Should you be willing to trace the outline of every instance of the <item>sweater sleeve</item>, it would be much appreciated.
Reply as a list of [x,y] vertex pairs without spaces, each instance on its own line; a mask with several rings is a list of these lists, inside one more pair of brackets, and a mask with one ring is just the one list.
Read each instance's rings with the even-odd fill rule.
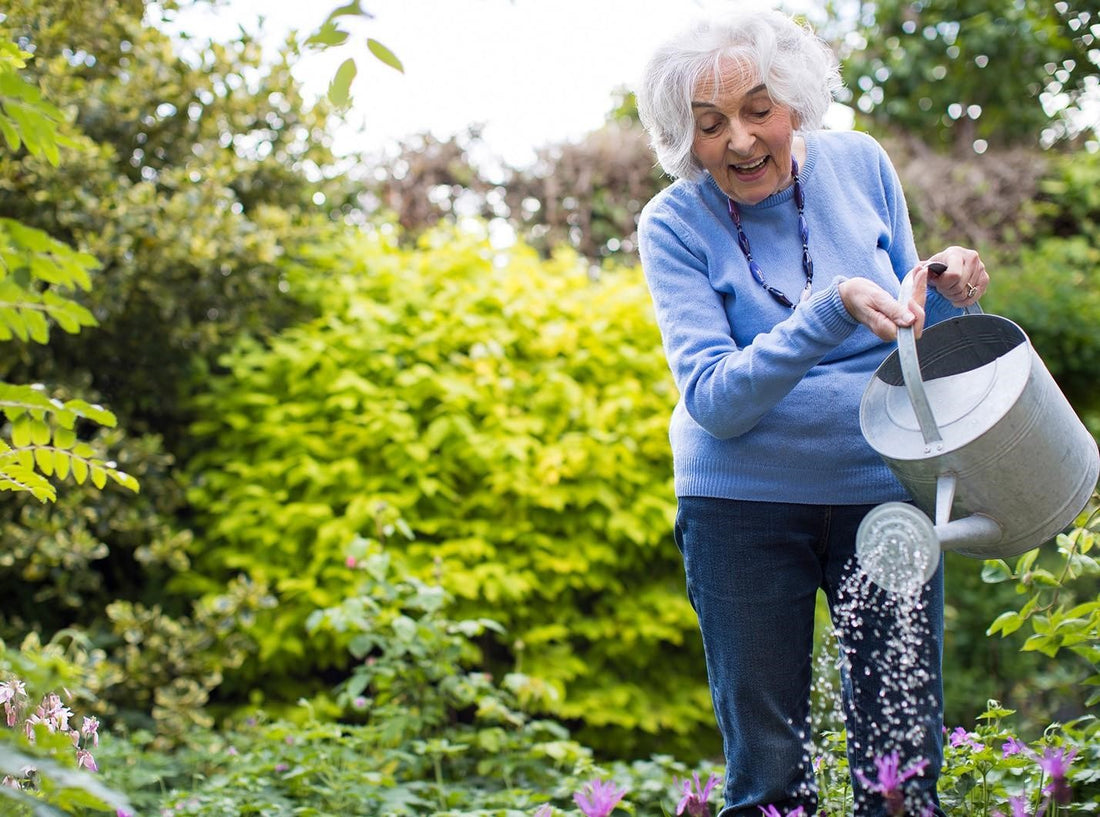
[[674,212],[658,207],[645,209],[639,228],[640,252],[667,359],[686,410],[693,420],[711,435],[721,439],[739,436],[752,429],[758,421],[797,385],[816,364],[854,331],[857,325],[843,306],[836,283],[815,293],[769,331],[756,336],[748,346],[739,347],[733,339],[722,295],[711,286],[704,249],[691,247],[693,233]]

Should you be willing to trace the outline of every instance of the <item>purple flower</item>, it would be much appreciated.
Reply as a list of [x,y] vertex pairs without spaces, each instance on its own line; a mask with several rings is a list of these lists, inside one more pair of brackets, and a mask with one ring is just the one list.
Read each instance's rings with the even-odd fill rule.
[[805,812],[804,807],[800,806],[784,815],[773,805],[769,805],[765,807],[759,807],[764,816],[765,817],[804,817]]
[[959,746],[966,745],[976,751],[980,751],[986,747],[976,740],[974,736],[961,727],[958,727],[951,732],[949,739],[951,746],[958,748]]
[[1013,737],[1011,737],[1003,744],[1002,749],[1003,757],[1006,758],[1010,756],[1028,752],[1027,751],[1027,746]]
[[574,801],[586,817],[607,817],[615,808],[627,791],[619,788],[611,781],[605,783],[597,778],[583,785],[581,791],[574,793]]
[[1067,752],[1064,748],[1057,748],[1047,747],[1037,762],[1042,770],[1050,777],[1050,783],[1042,790],[1056,802],[1064,805],[1072,801],[1072,791],[1065,777],[1069,766],[1078,752],[1076,748]]
[[876,758],[877,780],[872,782],[860,770],[856,770],[857,777],[868,790],[879,793],[885,799],[889,813],[895,815],[904,814],[904,797],[901,787],[907,780],[922,773],[928,764],[928,759],[921,759],[912,763],[904,770],[899,771],[899,753],[895,751],[888,756]]
[[708,801],[710,794],[721,778],[715,774],[711,774],[705,785],[701,785],[698,773],[693,773],[693,781],[684,779],[681,783],[683,795],[676,809],[676,815],[681,815],[685,812],[692,817],[710,817],[710,811]]
[[[1009,802],[1012,812],[1011,817],[1031,817],[1028,812],[1026,807],[1027,797],[1018,795],[1010,797]],[[1035,814],[1034,817],[1043,817],[1047,803],[1044,803]],[[1005,817],[1005,815],[999,810],[994,810],[991,817]]]

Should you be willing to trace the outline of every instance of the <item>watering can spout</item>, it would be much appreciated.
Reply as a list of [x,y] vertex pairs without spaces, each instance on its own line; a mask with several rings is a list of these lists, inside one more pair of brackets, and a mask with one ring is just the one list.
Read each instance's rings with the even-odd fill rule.
[[986,550],[997,543],[1003,537],[1003,529],[993,518],[982,514],[975,514],[970,516],[934,526],[934,532],[943,551],[979,551]]
[[967,554],[989,551],[992,555],[1004,534],[1002,526],[990,516],[978,513],[948,522],[935,524],[919,509],[907,503],[889,502],[875,507],[862,521],[856,537],[857,558],[864,573],[877,585],[892,592],[908,595],[916,594],[934,574],[939,565],[942,551],[957,551]]
[[934,532],[941,549],[945,551],[959,551],[965,553],[988,553],[1004,536],[1004,528],[988,514],[976,513],[951,521],[951,516],[958,484],[958,476],[952,472],[946,471],[939,474],[936,481],[935,518]]

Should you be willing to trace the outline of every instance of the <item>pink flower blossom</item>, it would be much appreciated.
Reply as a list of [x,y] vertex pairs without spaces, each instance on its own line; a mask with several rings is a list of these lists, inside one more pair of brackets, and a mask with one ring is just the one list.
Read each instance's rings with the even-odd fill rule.
[[83,749],[78,749],[76,753],[77,757],[77,764],[78,768],[85,768],[94,773],[99,770],[91,753]]
[[1027,752],[1027,745],[1019,741],[1014,737],[1010,737],[1002,747],[1002,753],[1004,758]]
[[626,793],[626,789],[621,789],[612,782],[605,782],[595,779],[583,785],[581,791],[574,793],[574,800],[578,807],[586,817],[608,817]]
[[778,810],[774,805],[769,805],[765,807],[759,807],[765,817],[804,817],[805,811],[803,806],[799,806],[785,815]]
[[676,809],[676,815],[682,815],[686,812],[691,817],[710,817],[710,811],[708,803],[710,794],[721,778],[714,774],[710,775],[705,785],[701,784],[698,773],[693,773],[693,781],[684,779],[681,783],[683,795]]
[[901,785],[912,777],[922,774],[929,761],[923,758],[912,763],[904,770],[899,771],[899,755],[896,750],[888,756],[876,758],[877,780],[871,781],[860,770],[856,770],[856,776],[868,790],[879,793],[884,799],[890,814],[899,815],[904,813],[904,795]]
[[7,682],[0,682],[0,702],[6,703],[14,700],[19,697],[26,698],[27,696],[24,683],[17,679]]
[[1044,787],[1043,792],[1048,795],[1056,802],[1063,805],[1072,801],[1072,791],[1066,779],[1066,774],[1070,765],[1077,754],[1077,749],[1072,749],[1067,752],[1063,747],[1047,747],[1037,762],[1042,770],[1050,777],[1050,782]]
[[[1027,798],[1023,796],[1018,795],[1010,797],[1009,802],[1012,812],[1010,817],[1032,817],[1027,810]],[[1047,804],[1044,802],[1033,817],[1043,817]],[[991,817],[1005,817],[1005,815],[999,810],[994,810]]]
[[90,716],[83,716],[80,733],[84,738],[92,741],[93,746],[98,747],[98,731],[99,723],[97,718]]
[[951,746],[957,748],[961,746],[966,745],[976,751],[980,751],[985,748],[984,744],[977,741],[975,736],[961,727],[958,727],[951,732],[949,739]]

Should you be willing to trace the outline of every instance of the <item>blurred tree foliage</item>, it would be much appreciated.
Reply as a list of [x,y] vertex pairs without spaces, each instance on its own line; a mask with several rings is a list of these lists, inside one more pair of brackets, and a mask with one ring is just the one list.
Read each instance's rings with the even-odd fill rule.
[[637,260],[636,221],[644,204],[670,180],[659,170],[637,118],[632,93],[620,90],[604,126],[575,141],[548,145],[537,150],[535,161],[528,166],[484,168],[474,157],[484,152],[478,128],[444,139],[425,133],[405,139],[396,155],[373,169],[360,200],[365,209],[384,218],[389,213],[404,229],[403,234],[411,243],[419,233],[444,219],[454,224],[466,217],[480,217],[502,225],[548,257],[559,246],[569,246],[596,263],[606,259]]
[[[279,263],[322,224],[354,210],[347,182],[334,167],[325,104],[306,103],[290,73],[294,47],[268,63],[247,34],[220,45],[190,41],[186,60],[143,16],[159,7],[123,0],[83,5],[51,0],[17,0],[4,6],[0,33],[30,55],[20,75],[58,109],[76,136],[63,145],[57,166],[24,145],[0,152],[0,215],[42,231],[98,260],[92,288],[75,296],[99,324],[75,340],[55,332],[44,346],[6,344],[0,379],[43,383],[63,399],[76,394],[111,405],[128,434],[104,432],[121,468],[145,484],[138,498],[78,489],[46,508],[23,496],[0,506],[0,530],[8,545],[0,562],[0,579],[10,591],[0,612],[0,636],[18,639],[32,629],[48,635],[73,627],[85,628],[110,652],[110,660],[96,665],[104,701],[152,713],[179,735],[219,682],[219,651],[233,664],[243,646],[232,639],[232,617],[267,603],[263,596],[227,589],[216,616],[194,609],[189,599],[162,592],[168,577],[189,567],[185,546],[193,538],[177,465],[187,457],[189,404],[231,339],[245,332],[261,338],[315,311],[301,300]],[[142,663],[126,652],[141,646]]]
[[71,382],[82,378],[116,407],[125,426],[135,432],[157,431],[175,448],[185,416],[186,397],[229,336],[290,323],[304,313],[273,263],[297,237],[306,234],[321,200],[335,210],[346,193],[324,179],[334,165],[324,105],[307,105],[290,74],[290,53],[273,63],[262,63],[260,46],[245,33],[229,43],[195,46],[188,60],[177,57],[168,38],[143,22],[144,3],[121,0],[86,6],[46,0],[18,0],[6,8],[8,34],[34,56],[28,73],[91,141],[55,170],[25,152],[1,157],[0,212],[39,227],[95,256],[103,267],[86,302],[102,326],[88,343],[57,338],[46,354],[21,361],[36,379]]
[[[860,3],[856,31],[843,38],[844,74],[853,97],[852,104],[870,127],[917,134],[931,146],[980,153],[988,146],[1046,146],[1077,135],[1081,127],[1073,121],[1086,95],[1100,92],[1097,76],[1097,41],[1100,36],[1100,7],[1095,0],[1018,0],[1009,3],[986,0],[879,0]],[[1094,121],[1087,124],[1095,139]]]

